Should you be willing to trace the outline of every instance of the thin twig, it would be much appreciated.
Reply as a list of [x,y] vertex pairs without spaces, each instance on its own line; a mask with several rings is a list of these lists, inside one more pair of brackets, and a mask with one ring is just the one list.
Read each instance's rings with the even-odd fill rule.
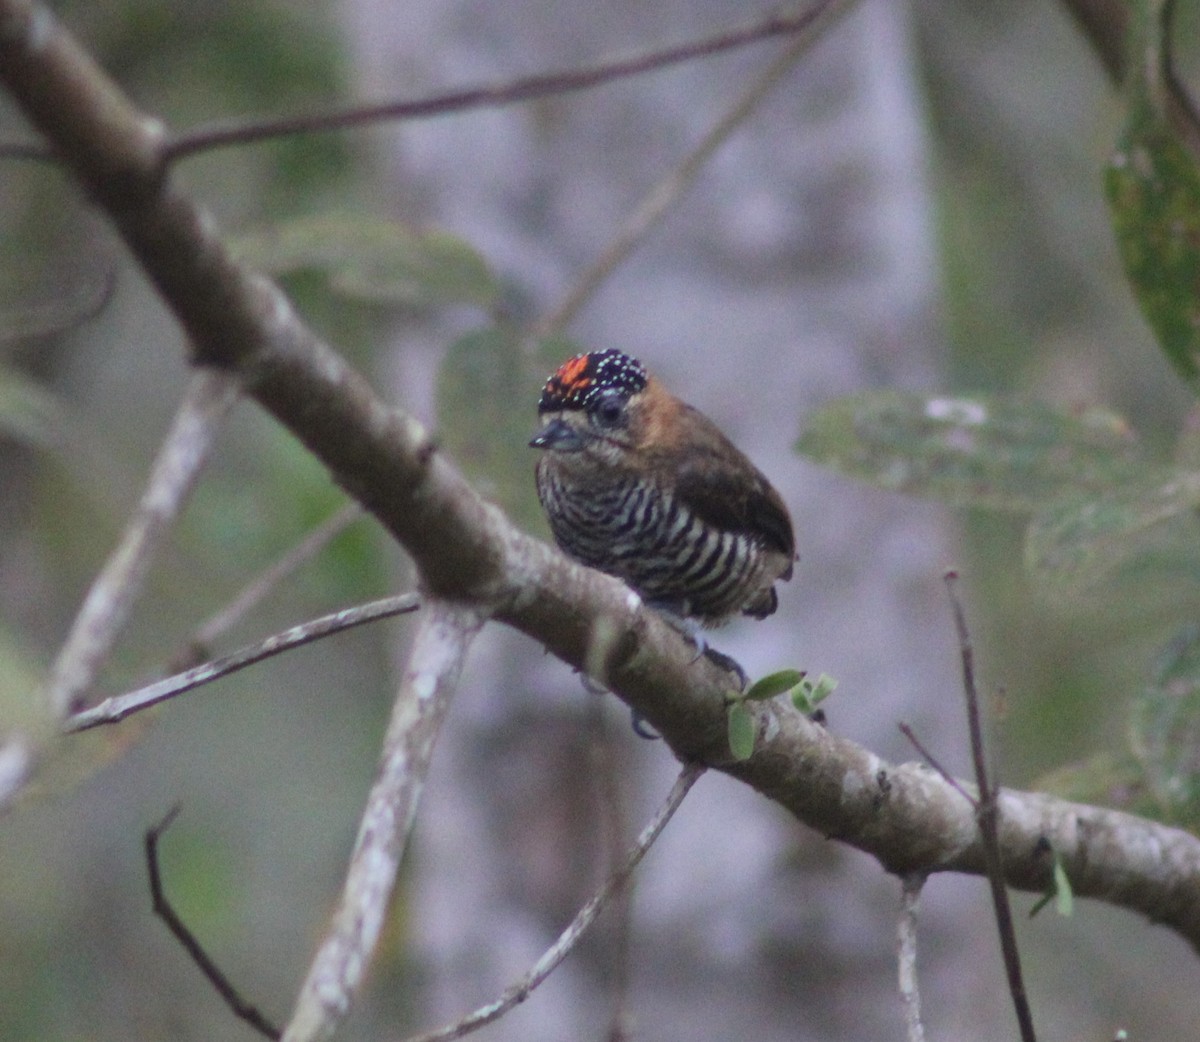
[[917,950],[917,918],[922,890],[926,876],[922,873],[910,873],[902,876],[902,891],[901,910],[898,922],[898,983],[906,1028],[907,1042],[924,1042],[925,1035],[921,1014],[919,983],[916,964]]
[[741,125],[815,41],[846,4],[843,0],[829,0],[810,9],[805,24],[796,30],[798,34],[695,147],[669,174],[652,187],[598,259],[577,279],[565,298],[538,324],[533,335],[537,338],[552,336],[566,328],[603,282],[627,257],[676,200],[690,188],[710,158]]
[[118,722],[133,714],[296,647],[357,626],[417,610],[420,602],[415,594],[401,594],[332,613],[291,628],[226,656],[206,663],[125,694],[108,697],[96,705],[72,714],[63,722],[63,731],[71,733]]
[[421,616],[382,749],[380,765],[369,795],[337,910],[312,962],[284,1035],[286,1042],[307,1042],[330,1037],[344,1020],[364,980],[385,918],[399,864],[414,820],[431,759],[432,750],[470,643],[484,621],[477,609],[430,598]]
[[147,830],[144,842],[153,910],[162,920],[202,973],[237,1017],[268,1038],[278,1040],[281,1036],[280,1030],[265,1017],[256,1007],[245,1000],[208,954],[171,905],[163,888],[158,857],[158,843],[161,836],[174,821],[179,812],[179,806],[175,805],[158,824]]
[[99,257],[101,273],[78,292],[72,294],[65,300],[0,311],[0,346],[21,341],[45,338],[69,332],[85,324],[100,315],[112,300],[117,287],[117,264],[114,256]]
[[350,502],[320,524],[289,549],[277,560],[253,579],[223,608],[198,627],[188,644],[188,655],[209,656],[208,650],[218,639],[251,611],[284,580],[313,558],[333,539],[364,514],[361,504]]
[[501,107],[549,95],[575,92],[724,52],[756,42],[803,31],[835,1],[819,0],[800,11],[787,14],[772,14],[738,28],[693,41],[593,65],[533,75],[498,84],[487,84],[408,101],[393,101],[326,112],[250,122],[243,121],[208,124],[175,135],[166,145],[162,156],[167,164],[193,155],[218,148],[261,142],[280,137],[348,129],[377,122],[430,118],[481,107]]
[[1036,1042],[1036,1035],[1024,984],[1011,907],[1008,898],[999,838],[999,808],[997,794],[989,782],[974,665],[974,650],[964,611],[956,589],[957,573],[949,570],[944,577],[951,604],[959,642],[972,757],[979,797],[976,814],[981,837],[987,877],[992,895],[995,916],[1010,993],[1023,1042]]
[[909,724],[905,722],[900,722],[898,727],[902,734],[906,737],[916,750],[937,773],[975,809],[978,810],[979,800],[974,796],[952,775],[945,768],[933,755],[919,739]]
[[194,374],[155,462],[141,499],[121,539],[91,587],[51,671],[47,694],[56,716],[66,717],[79,697],[92,685],[129,615],[156,552],[163,543],[210,454],[214,439],[238,396],[238,380],[223,371],[201,369]]
[[571,923],[525,976],[513,984],[497,999],[456,1022],[436,1030],[411,1037],[407,1042],[445,1042],[460,1038],[492,1022],[527,998],[563,960],[581,939],[616,891],[622,887],[673,815],[691,787],[704,771],[703,765],[691,763],[684,766],[665,801],[639,836],[628,854],[624,863],[611,874],[597,893],[584,905]]

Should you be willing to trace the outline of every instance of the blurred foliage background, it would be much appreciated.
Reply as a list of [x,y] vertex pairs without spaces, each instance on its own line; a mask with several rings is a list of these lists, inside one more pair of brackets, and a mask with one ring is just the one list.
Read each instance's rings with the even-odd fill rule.
[[[182,797],[184,813],[163,842],[169,890],[225,966],[279,1019],[320,929],[351,838],[389,700],[395,624],[299,651],[181,702],[152,721],[63,746],[41,792],[0,824],[0,1038],[19,1040],[237,1035],[206,986],[147,912],[140,833]],[[1070,19],[1057,6],[1027,0],[974,4],[914,3],[914,51],[925,97],[943,293],[946,397],[984,395],[994,417],[1011,401],[1054,407],[1054,445],[1070,444],[1094,408],[1114,487],[1197,460],[1192,397],[1152,336],[1124,277],[1103,192],[1103,172],[1128,111]],[[188,376],[178,332],[112,236],[53,165],[8,161],[0,178],[0,718],[25,720],[30,695],[127,514]],[[1056,588],[1012,564],[1026,555],[1031,509],[983,509],[981,499],[941,493],[963,506],[964,556],[979,644],[1014,697],[993,693],[995,753],[1008,785],[1033,785],[1042,777],[1074,794],[1195,822],[1194,766],[1197,574],[1189,548],[1196,504],[1181,501],[1168,541],[1152,543],[1117,576]],[[391,221],[398,207],[380,201],[379,129],[216,151],[189,162],[180,176],[255,262],[278,273],[308,319],[362,367],[387,366],[372,352],[397,326],[419,328],[430,310],[452,309],[460,336],[448,349],[437,392],[447,449],[518,518],[540,525],[525,476],[529,462],[489,439],[567,346],[522,355],[512,316],[525,314],[523,272],[486,267],[468,242]],[[176,127],[227,117],[328,108],[359,93],[340,4],[159,2],[63,3],[60,14],[137,100]],[[252,408],[241,406],[103,682],[113,692],[156,673],[194,627],[342,501],[319,466]],[[229,638],[234,644],[395,587],[404,562],[368,521],[359,521]],[[417,1026],[401,892],[391,952],[353,1029],[370,1038]],[[1197,68],[1198,5],[1180,4],[1179,63],[1185,78]],[[0,136],[18,140],[25,132],[12,109],[0,106]],[[806,450],[848,470],[844,430],[834,448]],[[920,404],[889,419],[890,452]]]

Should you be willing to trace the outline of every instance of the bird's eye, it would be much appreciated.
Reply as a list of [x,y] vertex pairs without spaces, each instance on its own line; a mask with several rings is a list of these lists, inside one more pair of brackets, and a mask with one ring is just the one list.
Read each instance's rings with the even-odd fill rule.
[[611,393],[601,397],[592,408],[591,415],[594,422],[601,427],[610,428],[618,426],[623,420],[625,410],[623,398],[618,394]]

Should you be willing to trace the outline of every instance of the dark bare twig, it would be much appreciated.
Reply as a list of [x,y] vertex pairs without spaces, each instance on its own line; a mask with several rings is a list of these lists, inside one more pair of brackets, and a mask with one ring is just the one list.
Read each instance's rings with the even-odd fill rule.
[[674,169],[654,185],[624,222],[607,248],[576,281],[562,301],[536,326],[534,337],[547,337],[557,334],[571,322],[598,287],[629,255],[680,196],[689,189],[714,154],[745,121],[817,38],[820,32],[846,3],[842,0],[832,0],[812,8],[812,17],[794,31],[798,34],[755,80]]
[[253,1005],[247,1002],[209,956],[191,931],[175,911],[166,896],[162,883],[158,854],[158,843],[161,836],[177,817],[180,807],[175,804],[158,824],[147,830],[144,841],[153,911],[161,919],[188,955],[235,1015],[267,1038],[278,1040],[282,1033]]
[[91,284],[65,301],[36,305],[0,312],[0,345],[54,336],[74,330],[100,315],[112,300],[117,287],[117,265],[114,257],[106,257],[99,278],[90,280]]
[[795,13],[769,15],[744,26],[690,42],[590,66],[533,75],[501,84],[488,84],[409,101],[394,101],[328,112],[250,122],[220,123],[199,127],[177,134],[165,145],[163,159],[167,164],[216,148],[256,143],[284,136],[349,129],[382,121],[425,119],[475,108],[506,106],[549,95],[575,92],[727,51],[756,42],[803,31],[836,0],[818,0]]
[[135,713],[293,648],[357,626],[417,610],[419,603],[415,594],[403,594],[382,599],[326,615],[294,627],[230,654],[125,694],[107,698],[94,706],[71,715],[63,722],[63,730],[68,733],[78,732],[102,725],[116,723]]
[[[804,31],[839,0],[818,0],[803,10],[788,14],[771,14],[746,25],[691,42],[579,68],[537,74],[505,83],[480,85],[409,101],[392,101],[325,112],[262,120],[214,122],[177,133],[164,145],[162,156],[166,165],[217,148],[260,143],[282,137],[304,134],[339,131],[379,122],[424,119],[485,107],[502,107],[550,95],[577,92],[638,75],[659,71],[684,62],[705,58],[769,39]],[[0,142],[0,160],[57,161],[52,148],[33,142]]]
[[38,162],[55,162],[56,158],[52,150],[43,144],[35,142],[0,142],[0,161],[8,160]]
[[1005,881],[998,826],[999,811],[997,790],[993,789],[988,777],[983,733],[975,675],[973,644],[963,609],[956,590],[957,573],[949,570],[944,577],[951,604],[959,642],[972,757],[979,795],[976,816],[981,836],[987,877],[992,895],[994,910],[1010,993],[1023,1042],[1036,1042],[1036,1034],[1024,985],[1012,914]]
[[909,724],[905,722],[901,722],[898,727],[901,732],[915,748],[919,755],[954,789],[978,811],[979,800],[968,792],[964,786],[954,777],[942,765],[919,739]]

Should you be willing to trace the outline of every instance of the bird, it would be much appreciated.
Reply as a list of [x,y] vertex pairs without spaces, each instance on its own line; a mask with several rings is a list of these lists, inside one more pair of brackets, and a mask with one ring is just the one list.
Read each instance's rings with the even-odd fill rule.
[[[760,620],[777,611],[776,582],[790,580],[796,558],[794,528],[785,502],[763,473],[702,412],[678,399],[636,359],[614,348],[578,354],[562,364],[546,381],[537,404],[541,426],[529,444],[542,452],[536,464],[536,489],[556,543],[570,558],[625,581],[645,602],[679,622],[706,653],[698,628],[719,626],[740,613]],[[736,667],[725,655],[716,659]]]

